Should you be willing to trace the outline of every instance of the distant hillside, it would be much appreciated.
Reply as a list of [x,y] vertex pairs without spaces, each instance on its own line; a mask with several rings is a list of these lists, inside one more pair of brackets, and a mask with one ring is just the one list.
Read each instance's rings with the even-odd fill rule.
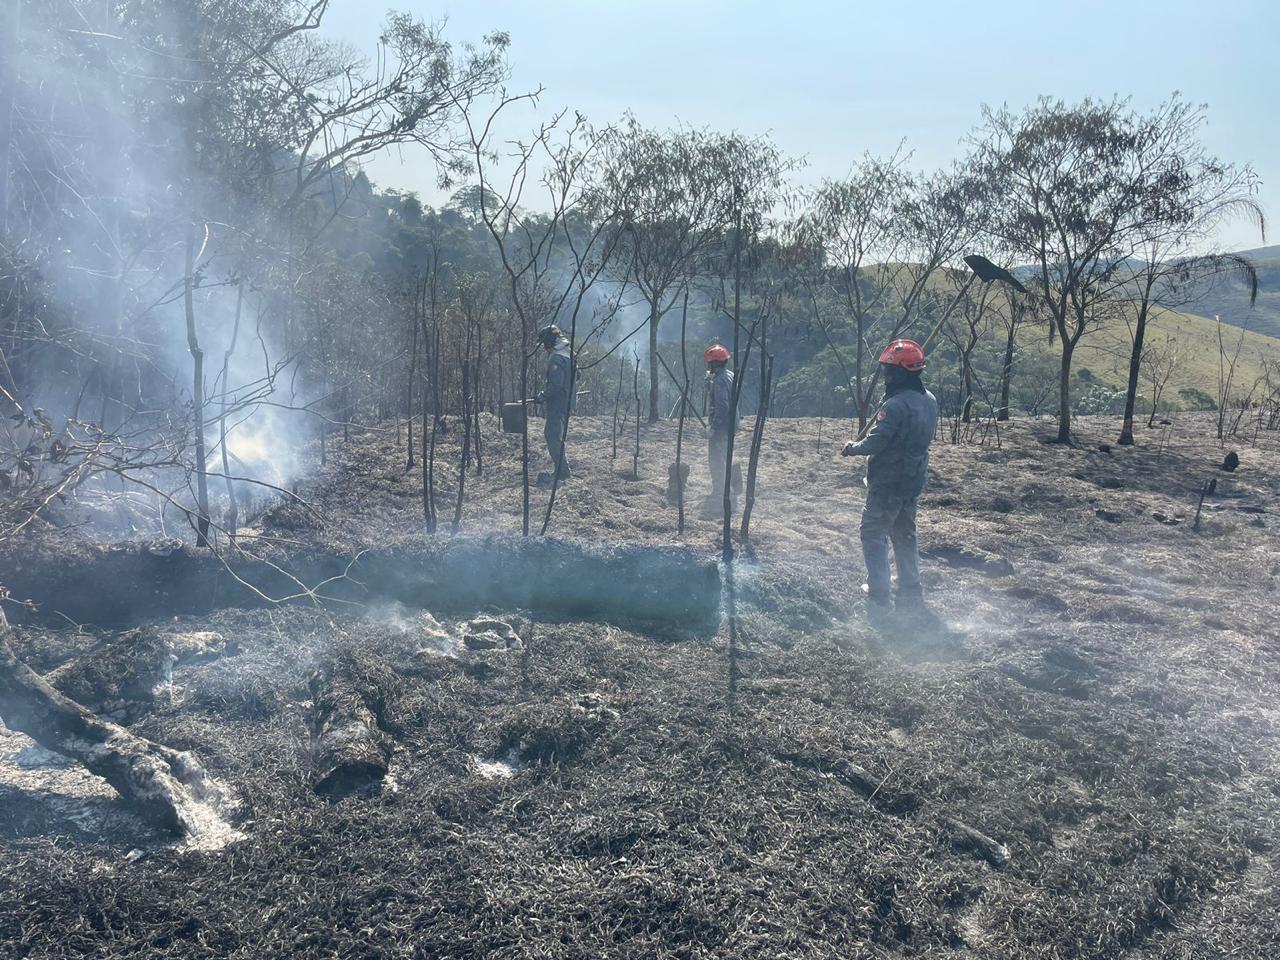
[[[1158,310],[1149,326],[1147,343],[1161,342],[1166,335],[1176,338],[1181,360],[1170,382],[1171,392],[1184,388],[1197,388],[1212,396],[1216,393],[1219,367],[1219,347],[1215,314],[1230,328],[1226,332],[1227,350],[1233,353],[1242,328],[1245,332],[1235,380],[1245,391],[1261,371],[1263,359],[1280,364],[1280,244],[1238,252],[1258,265],[1259,289],[1256,304],[1250,308],[1248,286],[1234,277],[1222,277],[1205,284],[1192,301],[1178,311]],[[1122,387],[1127,381],[1131,333],[1125,324],[1116,324],[1087,335],[1077,353],[1077,366],[1087,367],[1098,380],[1112,387]],[[1042,341],[1029,344],[1038,352],[1058,352]]]
[[[1212,318],[1165,310],[1154,315],[1148,327],[1147,344],[1159,344],[1169,335],[1177,340],[1180,361],[1169,383],[1173,392],[1183,388],[1197,388],[1212,396],[1216,394],[1219,371],[1219,348],[1217,326]],[[1077,351],[1076,365],[1086,367],[1101,381],[1111,386],[1122,387],[1127,381],[1131,339],[1129,329],[1124,324],[1116,324],[1086,335]],[[1245,392],[1262,370],[1264,359],[1280,364],[1280,339],[1255,332],[1251,326],[1244,333],[1234,380]],[[1239,329],[1224,325],[1224,340],[1228,354],[1234,353],[1241,334]]]
[[1185,307],[1184,311],[1212,318],[1216,314],[1226,323],[1275,337],[1280,337],[1280,244],[1240,252],[1254,261],[1259,271],[1259,290],[1256,304],[1250,308],[1248,286],[1235,278],[1223,278],[1205,286],[1196,300]]

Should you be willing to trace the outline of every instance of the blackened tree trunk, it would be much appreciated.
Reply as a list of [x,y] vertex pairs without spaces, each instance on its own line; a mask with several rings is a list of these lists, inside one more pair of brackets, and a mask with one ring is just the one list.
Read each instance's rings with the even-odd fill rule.
[[[855,399],[858,417],[858,436],[862,436],[866,432],[871,398],[871,389],[863,393],[864,375],[864,354],[866,338],[864,328],[864,319],[860,314],[857,321],[857,348],[855,358],[855,379],[856,386]],[[838,354],[833,345],[833,351],[838,358]]]
[[1000,405],[997,415],[997,420],[1006,422],[1009,418],[1011,381],[1015,347],[1016,326],[1012,321],[1009,326],[1001,376],[1000,399]]
[[765,337],[762,333],[761,357],[762,361],[762,382],[756,422],[753,430],[747,475],[743,516],[740,531],[740,539],[745,542],[749,539],[749,528],[754,505],[759,461],[765,424],[768,416],[772,393],[773,357],[764,350]]
[[407,423],[407,448],[406,471],[411,470],[414,465],[415,450],[414,429],[414,390],[419,348],[419,303],[416,290],[411,310],[412,342],[406,392],[405,414]]
[[651,424],[657,422],[660,416],[659,403],[658,348],[658,328],[661,317],[660,308],[660,298],[656,293],[650,303],[649,336],[649,368],[650,378],[648,419]]
[[616,461],[618,454],[619,415],[624,379],[627,365],[624,358],[620,363],[620,369],[614,408],[612,434],[612,459]]
[[477,477],[482,476],[483,472],[483,456],[481,428],[482,394],[482,371],[481,367],[483,354],[482,330],[478,327],[477,334],[476,356],[474,362],[473,377],[472,428],[476,468],[475,472]]
[[675,481],[677,489],[678,523],[678,535],[683,536],[685,525],[685,483],[682,468],[682,447],[684,428],[689,401],[690,379],[687,358],[687,327],[688,287],[684,292],[681,320],[681,330],[680,343],[683,381],[680,402],[680,413],[678,422],[675,465]]
[[323,325],[318,325],[318,337],[320,350],[321,382],[321,404],[317,410],[317,418],[320,446],[320,462],[322,466],[327,465],[327,430],[328,422],[326,410],[331,407],[329,402],[331,379],[329,375],[328,356],[328,335]]
[[529,371],[530,333],[528,319],[522,311],[521,316],[521,352],[520,401],[524,407],[521,418],[522,425],[521,437],[522,517],[522,535],[528,538],[530,531],[530,500],[528,406],[526,401],[529,396]]
[[[438,520],[435,498],[434,471],[437,430],[441,400],[440,372],[440,335],[433,304],[432,316],[433,326],[429,335],[425,329],[425,314],[423,319],[424,329],[424,338],[430,357],[430,390],[423,389],[422,438],[424,449],[424,465],[423,478],[424,518],[427,532],[432,535],[436,532]],[[428,398],[431,408],[428,415]]]
[[1134,445],[1133,425],[1145,335],[1145,331],[1149,310],[1147,299],[1145,297],[1139,307],[1135,325],[1130,359],[1128,380],[1126,390],[1124,413],[1121,432],[1117,442],[1121,445]]
[[640,447],[641,404],[638,383],[640,364],[639,356],[636,357],[633,379],[633,391],[635,403],[635,411],[636,417],[634,439],[633,462],[633,479],[639,479],[638,466]]
[[504,353],[504,338],[498,336],[496,385],[497,389],[493,411],[495,416],[500,415],[501,409],[506,401]]
[[1064,335],[1062,339],[1061,359],[1059,381],[1059,416],[1058,443],[1071,444],[1071,419],[1072,415],[1070,389],[1070,379],[1072,359],[1075,342]]
[[[732,359],[735,366],[734,386],[729,417],[729,430],[726,449],[722,507],[722,558],[725,563],[733,562],[734,554],[732,535],[733,460],[738,414],[738,407],[746,366],[746,358],[740,358],[739,354],[741,327],[741,231],[742,227],[741,188],[735,185],[735,216],[733,258],[733,299],[734,346]],[[736,660],[731,662],[731,675],[736,666]],[[731,655],[736,657],[736,649],[731,649]]]
[[961,421],[966,424],[971,423],[972,415],[973,396],[971,359],[967,351],[962,358],[962,384],[963,398],[961,414]]
[[460,528],[465,496],[465,480],[471,452],[471,434],[472,422],[470,413],[471,393],[470,332],[468,332],[466,348],[467,352],[461,362],[461,417],[463,424],[463,438],[459,469],[458,490],[452,526],[452,532],[456,534]]
[[210,525],[207,484],[207,469],[204,431],[204,356],[197,337],[193,297],[195,281],[195,229],[193,224],[188,231],[185,249],[184,306],[188,347],[193,363],[193,387],[192,392],[196,483],[197,487],[197,546],[209,547],[209,529]]
[[227,531],[232,546],[236,541],[239,515],[235,486],[230,473],[229,460],[229,451],[227,445],[227,428],[228,408],[230,400],[229,373],[229,362],[237,343],[242,311],[243,295],[243,277],[237,284],[237,295],[231,340],[224,354],[221,383],[222,396],[221,411],[219,420],[220,446],[223,473],[229,502],[227,520]]
[[435,435],[434,426],[429,418],[427,410],[427,401],[424,389],[421,437],[423,469],[422,491],[425,528],[428,533],[434,533],[436,529],[436,514],[434,500],[434,486],[433,482]]

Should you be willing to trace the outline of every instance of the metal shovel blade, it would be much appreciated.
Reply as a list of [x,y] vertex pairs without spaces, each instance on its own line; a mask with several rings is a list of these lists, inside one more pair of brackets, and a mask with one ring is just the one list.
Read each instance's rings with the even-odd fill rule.
[[1008,284],[1021,293],[1027,293],[1026,288],[1008,271],[996,265],[986,258],[972,253],[963,258],[965,263],[982,282],[1000,281]]

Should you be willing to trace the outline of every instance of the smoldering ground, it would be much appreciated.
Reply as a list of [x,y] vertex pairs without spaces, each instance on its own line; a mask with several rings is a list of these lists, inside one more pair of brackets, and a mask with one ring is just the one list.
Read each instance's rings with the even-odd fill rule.
[[[752,546],[739,583],[738,678],[730,711],[725,632],[676,642],[598,620],[551,618],[499,605],[435,616],[442,628],[480,612],[517,623],[524,649],[430,652],[420,606],[216,608],[169,625],[235,637],[235,653],[174,669],[174,695],[136,723],[139,733],[195,751],[242,801],[232,825],[246,837],[215,854],[173,850],[108,797],[114,820],[76,822],[51,784],[6,789],[0,927],[22,956],[116,954],[261,956],[327,952],[434,956],[695,954],[711,956],[1196,956],[1222,951],[1261,956],[1275,949],[1277,774],[1275,583],[1280,567],[1270,524],[1280,498],[1274,437],[1244,451],[1235,486],[1210,502],[1200,531],[1154,518],[1188,514],[1199,481],[1222,457],[1203,425],[1188,417],[1163,449],[1044,448],[1035,421],[1015,423],[982,445],[941,445],[921,514],[926,577],[945,630],[872,633],[856,618],[858,488],[841,484],[849,464],[818,448],[816,421],[771,421],[766,435]],[[421,509],[419,468],[405,472],[392,430],[357,433],[301,489],[330,519],[317,526],[282,506],[291,539],[347,549],[413,541]],[[671,455],[672,425],[645,426],[642,477],[609,459],[611,421],[580,418],[570,428],[576,478],[561,491],[553,529],[574,540],[669,545],[675,520],[658,465]],[[359,677],[381,678],[381,721],[395,745],[383,790],[334,802],[315,795],[307,759],[310,673],[339,653]],[[511,529],[521,498],[512,441],[487,420],[492,452],[472,490],[467,530]],[[60,628],[20,626],[17,644],[30,662],[49,667],[83,641]],[[692,516],[685,544],[714,553],[719,524]],[[707,482],[695,445],[689,495],[696,503]],[[976,831],[1009,853],[1001,864],[960,828]]]
[[[256,30],[296,52],[286,20],[298,10],[227,11],[214,7],[162,5],[130,10],[114,6],[27,4],[6,12],[5,180],[0,215],[5,237],[0,266],[6,288],[5,349],[0,368],[4,423],[0,433],[0,469],[7,487],[58,490],[58,475],[84,466],[73,482],[81,512],[71,522],[96,522],[105,538],[187,532],[201,473],[208,472],[212,513],[225,514],[233,496],[220,474],[235,473],[238,496],[251,511],[295,476],[298,438],[316,433],[322,420],[341,419],[332,393],[352,387],[330,376],[333,345],[309,334],[335,311],[339,293],[377,298],[373,285],[337,282],[330,270],[323,291],[281,276],[293,254],[315,243],[316,210],[355,217],[369,213],[369,182],[333,155],[318,164],[290,147],[298,116],[267,129],[246,120],[238,137],[224,138],[213,131],[248,101],[268,110],[262,70],[239,57],[224,62],[225,73],[213,77],[219,26],[231,25],[241,39]],[[344,257],[369,258],[376,239],[345,240]],[[351,58],[332,47],[309,42],[310,55]],[[356,57],[341,74],[357,85],[365,69]],[[191,447],[200,435],[209,456],[206,470]],[[224,415],[229,429],[225,461],[220,448]],[[430,32],[414,34],[430,48]]]

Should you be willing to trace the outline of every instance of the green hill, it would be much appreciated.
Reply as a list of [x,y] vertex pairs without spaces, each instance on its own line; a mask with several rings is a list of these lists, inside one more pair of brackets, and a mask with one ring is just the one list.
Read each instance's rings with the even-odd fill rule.
[[1204,286],[1193,303],[1187,306],[1187,311],[1212,318],[1216,314],[1226,323],[1275,337],[1280,337],[1280,244],[1238,252],[1254,261],[1259,272],[1259,289],[1256,303],[1251,307],[1249,301],[1249,289],[1245,283],[1233,277],[1220,279]]
[[[1166,310],[1157,313],[1148,325],[1147,344],[1160,343],[1167,336],[1176,339],[1179,361],[1168,386],[1170,394],[1185,388],[1196,388],[1214,397],[1217,393],[1220,356],[1218,329],[1213,318]],[[1110,386],[1123,387],[1127,381],[1131,335],[1126,325],[1114,324],[1087,335],[1077,350],[1076,364],[1087,368],[1101,381]],[[1228,325],[1227,317],[1223,316],[1223,343],[1229,358],[1243,338],[1236,367],[1235,382],[1244,393],[1263,370],[1264,362],[1280,364],[1280,339],[1247,329],[1243,330]]]

